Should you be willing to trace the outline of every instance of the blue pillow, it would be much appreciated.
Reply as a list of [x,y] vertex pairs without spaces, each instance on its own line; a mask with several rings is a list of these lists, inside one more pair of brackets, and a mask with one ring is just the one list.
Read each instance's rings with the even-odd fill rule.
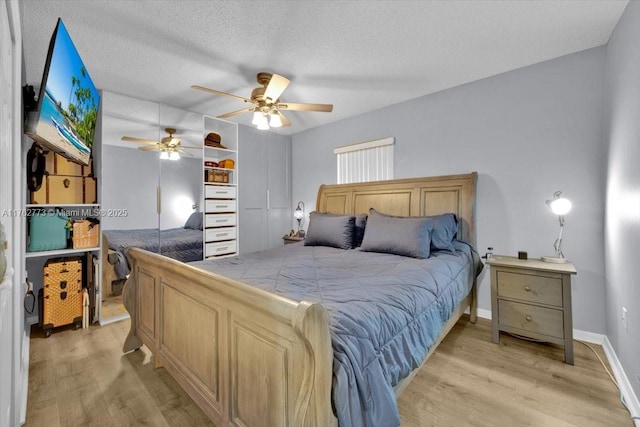
[[423,259],[430,257],[431,235],[433,224],[433,219],[426,217],[399,217],[383,215],[370,208],[362,244],[360,248],[362,251],[386,253]]
[[203,213],[201,212],[195,212],[190,215],[190,216],[183,227],[187,229],[202,230],[203,228]]
[[[455,214],[451,213],[439,214],[441,215],[418,217],[409,217],[412,218],[428,218],[433,220],[433,228],[431,234],[431,250],[447,250],[451,252],[455,252],[455,248],[453,244],[453,240],[457,234],[458,222]],[[384,214],[376,211],[377,214],[388,217],[395,217],[395,216]]]
[[353,249],[354,233],[355,215],[345,215],[325,214],[313,211],[309,214],[309,224],[304,243],[307,246],[326,246],[344,249]]
[[458,226],[458,222],[455,214],[451,213],[440,214],[442,215],[429,216],[433,221],[433,228],[431,244],[432,249],[437,250],[447,250],[455,253],[455,248],[453,244],[453,240],[457,234]]

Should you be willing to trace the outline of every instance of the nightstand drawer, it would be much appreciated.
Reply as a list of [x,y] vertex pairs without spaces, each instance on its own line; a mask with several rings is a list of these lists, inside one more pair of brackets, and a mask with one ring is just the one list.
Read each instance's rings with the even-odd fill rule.
[[563,303],[562,292],[562,281],[561,277],[553,277],[521,273],[517,273],[504,271],[497,271],[497,290],[499,298],[511,298],[531,302],[562,307]]
[[498,321],[500,325],[549,336],[561,339],[564,339],[563,315],[563,311],[552,309],[515,302],[500,300],[498,309],[499,311],[499,317]]

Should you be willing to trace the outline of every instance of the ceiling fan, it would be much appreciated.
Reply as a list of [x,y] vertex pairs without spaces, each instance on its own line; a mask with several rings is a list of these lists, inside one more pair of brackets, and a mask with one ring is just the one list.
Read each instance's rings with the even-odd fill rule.
[[266,130],[272,127],[291,126],[291,121],[281,112],[286,110],[291,111],[306,111],[331,112],[334,106],[330,104],[310,104],[281,102],[279,98],[289,84],[290,80],[280,75],[263,72],[257,73],[257,81],[262,87],[254,88],[249,99],[247,98],[192,84],[192,88],[213,94],[230,97],[252,105],[250,107],[217,116],[219,118],[228,118],[242,113],[253,112],[252,124],[256,125],[258,129]]
[[143,151],[159,151],[161,159],[177,160],[181,158],[179,152],[191,156],[191,154],[185,150],[187,149],[195,149],[199,150],[202,148],[196,147],[191,147],[181,146],[181,139],[173,136],[176,132],[176,129],[172,128],[165,128],[165,132],[169,134],[168,136],[163,138],[159,141],[141,138],[126,136],[122,136],[121,140],[137,143],[148,144],[148,145],[137,148]]

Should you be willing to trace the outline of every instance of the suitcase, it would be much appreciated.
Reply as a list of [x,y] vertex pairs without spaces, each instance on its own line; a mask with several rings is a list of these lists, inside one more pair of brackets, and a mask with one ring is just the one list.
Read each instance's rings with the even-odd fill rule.
[[47,337],[51,336],[52,328],[73,324],[77,330],[82,326],[83,310],[83,266],[82,257],[73,257],[69,258],[55,258],[47,260],[43,269],[44,282],[42,292],[39,296],[40,302],[40,323]]
[[97,204],[96,179],[92,177],[88,177],[65,175],[45,175],[41,188],[37,191],[31,193],[31,204]]
[[69,235],[69,230],[67,226],[68,217],[60,211],[52,210],[46,211],[42,210],[33,211],[29,219],[29,237],[27,249],[30,252],[35,252],[62,249],[67,248],[67,243]]
[[92,169],[92,158],[89,159],[89,165],[85,166],[71,161],[59,154],[54,152],[47,152],[45,155],[45,170],[49,175],[55,175],[86,176],[84,177],[93,176]]

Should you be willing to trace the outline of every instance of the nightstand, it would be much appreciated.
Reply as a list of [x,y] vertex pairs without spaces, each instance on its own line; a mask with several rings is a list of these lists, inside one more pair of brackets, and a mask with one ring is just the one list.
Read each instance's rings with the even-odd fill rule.
[[565,352],[565,363],[574,365],[571,299],[571,276],[577,273],[572,263],[558,264],[543,262],[538,259],[523,260],[513,257],[495,256],[486,262],[490,265],[491,277],[492,338],[494,343],[499,343],[499,332],[503,331],[527,338],[563,345]]
[[298,237],[284,236],[283,238],[284,244],[289,244],[299,242],[304,240],[304,237]]

